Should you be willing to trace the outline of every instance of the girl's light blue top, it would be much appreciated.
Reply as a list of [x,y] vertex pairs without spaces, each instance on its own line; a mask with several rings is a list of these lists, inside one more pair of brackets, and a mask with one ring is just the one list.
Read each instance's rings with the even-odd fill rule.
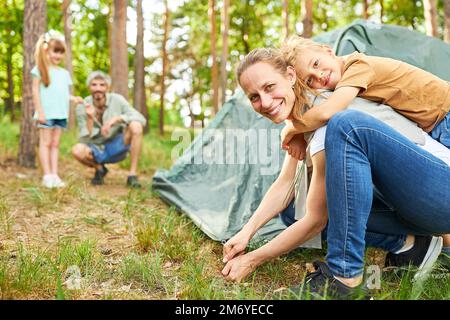
[[[46,88],[42,82],[40,84],[40,100],[46,119],[67,119],[68,117],[70,100],[70,87],[73,83],[69,73],[66,69],[59,67],[49,67],[50,81],[50,85]],[[40,73],[36,65],[31,71],[32,76],[40,79]],[[35,118],[38,116],[36,111]]]

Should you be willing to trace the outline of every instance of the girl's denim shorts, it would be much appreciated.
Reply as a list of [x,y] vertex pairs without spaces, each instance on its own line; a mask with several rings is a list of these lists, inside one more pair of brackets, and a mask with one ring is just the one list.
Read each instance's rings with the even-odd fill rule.
[[38,128],[44,128],[48,129],[55,128],[60,127],[58,128],[66,129],[67,127],[67,119],[46,119],[46,123],[43,124],[39,123],[37,125]]

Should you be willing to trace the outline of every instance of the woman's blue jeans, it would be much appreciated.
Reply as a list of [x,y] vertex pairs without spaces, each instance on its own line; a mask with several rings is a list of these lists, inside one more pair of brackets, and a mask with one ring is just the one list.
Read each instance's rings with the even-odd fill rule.
[[[328,247],[327,260],[329,267],[335,275],[348,278],[363,274],[364,263],[365,235],[368,224],[374,224],[370,231],[388,234],[420,234],[425,235],[450,233],[450,167],[445,163],[424,150],[384,123],[366,114],[352,110],[346,110],[335,115],[328,123],[325,143],[326,157],[326,186],[329,221],[327,236]],[[382,195],[382,201],[390,210],[380,214],[378,218],[370,214],[375,193]]]

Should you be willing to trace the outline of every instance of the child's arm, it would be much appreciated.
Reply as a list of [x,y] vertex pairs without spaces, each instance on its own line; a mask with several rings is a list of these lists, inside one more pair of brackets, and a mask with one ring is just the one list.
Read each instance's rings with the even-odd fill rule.
[[[315,106],[303,114],[302,118],[302,122],[298,121],[293,121],[293,127],[295,128],[290,130],[287,135],[288,137],[292,138],[294,130],[296,133],[313,131],[326,124],[333,115],[340,111],[344,110],[358,94],[361,88],[356,87],[342,87],[335,90],[331,96],[319,105]],[[289,141],[283,141],[286,145]]]
[[84,101],[82,97],[78,96],[73,96],[71,95],[69,99],[71,103],[72,102],[78,104],[84,104]]
[[46,121],[44,112],[41,104],[40,97],[40,79],[36,77],[33,77],[32,82],[32,91],[33,103],[35,107],[35,109],[38,113],[38,122],[41,123],[45,123]]

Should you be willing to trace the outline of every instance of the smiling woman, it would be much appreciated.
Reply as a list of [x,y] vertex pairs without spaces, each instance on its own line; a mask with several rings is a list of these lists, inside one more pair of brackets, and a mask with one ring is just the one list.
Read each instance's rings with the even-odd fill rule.
[[[442,246],[443,238],[434,234],[442,234],[450,231],[449,217],[450,171],[448,164],[433,150],[432,143],[436,144],[450,156],[450,151],[432,139],[413,123],[392,110],[392,108],[358,98],[352,102],[354,109],[363,111],[367,103],[370,116],[359,111],[349,110],[336,115],[327,127],[323,126],[314,132],[309,140],[309,149],[307,161],[312,163],[312,172],[306,196],[300,192],[292,193],[293,181],[302,185],[298,178],[303,176],[297,165],[297,156],[287,155],[279,176],[269,189],[254,213],[242,229],[224,244],[222,275],[228,280],[241,281],[263,263],[290,251],[318,235],[327,226],[327,263],[318,261],[314,263],[315,271],[307,275],[304,283],[293,290],[297,297],[310,294],[321,296],[327,294],[335,298],[365,298],[368,290],[362,283],[364,267],[364,250],[368,245],[388,251],[386,266],[402,268],[411,264],[418,268],[416,279],[425,277],[439,256]],[[297,119],[296,113],[301,113],[305,103],[295,90],[302,83],[293,71],[291,65],[282,59],[276,49],[255,49],[244,58],[237,70],[238,79],[256,111],[274,122]],[[259,229],[280,212],[288,227],[269,242],[254,250],[244,253],[247,245]],[[303,207],[302,218],[293,220],[289,203],[295,197],[295,207]],[[373,114],[376,106],[388,108],[384,116]],[[422,183],[417,185],[417,175]],[[388,118],[396,120],[389,123]],[[384,119],[385,123],[376,118]]]
[[[248,55],[246,60],[240,64],[237,70],[237,76],[239,83],[246,93],[255,111],[266,117],[277,124],[289,118],[292,112],[294,105],[299,105],[299,100],[296,96],[296,91],[305,102],[307,98],[303,96],[304,88],[297,80],[294,68],[288,66],[282,55],[277,50],[261,48],[253,51]],[[292,90],[297,88],[298,90]]]

